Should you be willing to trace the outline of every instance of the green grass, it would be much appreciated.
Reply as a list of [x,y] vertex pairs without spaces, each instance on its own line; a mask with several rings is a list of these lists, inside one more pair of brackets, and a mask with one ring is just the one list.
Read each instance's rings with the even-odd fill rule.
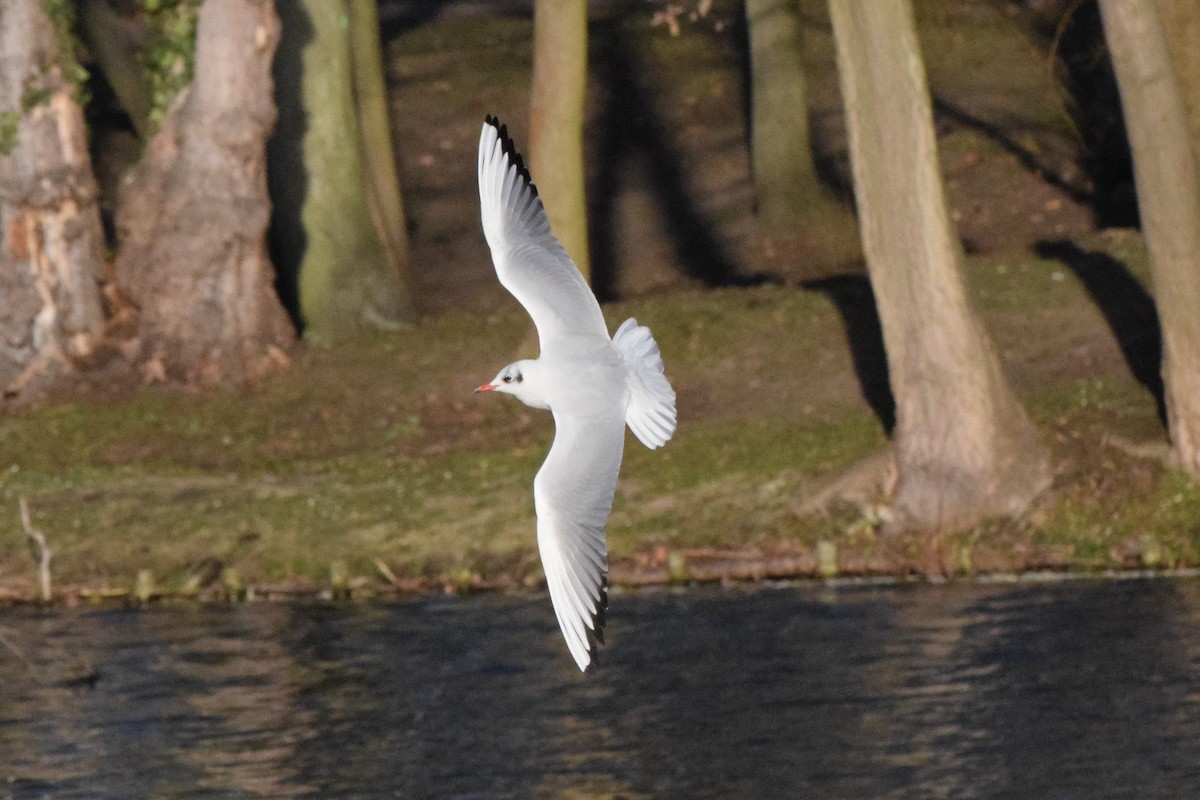
[[[34,566],[18,522],[17,499],[26,496],[55,553],[54,576],[59,585],[131,586],[139,570],[149,569],[159,586],[178,591],[200,565],[217,561],[251,583],[299,578],[322,584],[337,561],[359,586],[378,584],[377,558],[400,577],[456,582],[472,575],[524,584],[538,578],[531,482],[554,435],[551,418],[503,398],[475,396],[470,390],[512,356],[527,335],[528,321],[517,308],[485,318],[452,313],[404,331],[333,348],[301,347],[292,366],[245,392],[184,393],[160,388],[53,405],[0,419],[0,586],[31,587]],[[835,542],[841,551],[874,551],[878,544],[868,512],[848,505],[814,518],[798,510],[814,490],[888,444],[879,422],[861,398],[839,313],[823,293],[767,287],[748,290],[684,291],[607,307],[610,326],[631,315],[654,327],[679,396],[680,426],[669,446],[651,453],[630,436],[608,537],[614,560],[629,559],[657,548],[815,548],[820,539]],[[1026,390],[1022,397],[1054,453],[1058,478],[1053,494],[1031,519],[994,536],[986,526],[962,539],[964,565],[978,543],[1022,541],[1063,554],[1080,569],[1200,563],[1200,491],[1185,478],[1110,445],[1111,434],[1135,443],[1163,440],[1150,395],[1116,362],[1094,377],[1070,371]],[[1024,285],[1052,267],[1034,257],[986,257],[969,261],[973,289],[981,296],[1003,284],[1025,294],[1025,315],[1013,303],[984,303],[999,339],[1025,348],[1009,361],[1044,357],[1056,335],[1076,341],[1083,327],[1104,325],[1098,316],[1080,316],[1074,330],[1061,331],[1062,315],[1091,302],[1080,284],[1054,281],[1048,290]]]
[[[537,575],[531,485],[554,433],[551,419],[501,398],[475,396],[469,391],[515,350],[528,323],[518,312],[490,321],[487,352],[478,352],[478,319],[450,315],[398,334],[369,339],[336,349],[301,349],[293,367],[247,392],[184,393],[155,389],[120,397],[53,405],[0,420],[0,507],[12,523],[0,540],[0,582],[20,581],[32,566],[16,518],[17,499],[26,496],[55,553],[55,576],[60,583],[131,584],[138,570],[150,569],[161,586],[181,586],[198,564],[213,558],[249,580],[326,579],[332,562],[343,561],[354,575],[372,576],[379,558],[401,577],[435,577],[463,570]],[[763,416],[693,409],[689,390],[717,373],[743,379],[739,364],[793,378],[783,367],[811,351],[816,324],[837,330],[836,316],[820,296],[784,289],[667,295],[609,309],[613,322],[633,314],[655,325],[680,395],[681,424],[674,442],[652,453],[630,437],[611,533],[613,554],[619,558],[661,541],[678,546],[749,543],[780,532],[799,482],[844,467],[884,444],[878,423],[864,407],[779,410]],[[728,377],[720,390],[738,392]]]
[[[335,564],[357,588],[379,586],[377,559],[399,576],[463,586],[474,576],[524,585],[539,579],[531,484],[553,437],[552,419],[506,398],[474,396],[471,390],[528,346],[529,320],[515,302],[472,294],[409,330],[329,348],[300,346],[290,367],[249,390],[188,393],[152,387],[58,403],[0,419],[0,587],[31,594],[34,569],[16,507],[24,496],[53,549],[55,585],[130,586],[144,568],[167,590],[182,590],[197,571],[218,562],[251,584],[296,579],[327,585]],[[888,445],[879,421],[864,401],[842,314],[827,294],[797,287],[809,273],[778,255],[785,285],[743,289],[678,288],[605,307],[610,329],[630,315],[653,327],[679,398],[680,428],[668,447],[650,453],[630,436],[608,533],[614,562],[706,548],[814,553],[822,540],[844,557],[879,556],[881,569],[909,570],[924,541],[900,540],[890,563],[875,509],[844,502],[814,516],[804,504],[814,493]],[[1190,480],[1131,450],[1161,447],[1165,436],[1149,393],[1134,380],[1086,282],[1064,263],[1019,249],[967,258],[967,284],[1023,401],[1053,454],[1056,485],[1025,520],[988,523],[945,539],[955,570],[1020,569],[1028,552],[1045,551],[1065,568],[1200,565],[1200,492]],[[477,219],[472,153],[483,111],[516,114],[528,91],[531,25],[528,19],[446,19],[408,29],[388,44],[398,110],[410,135],[400,137],[419,280],[436,292],[444,259],[478,258],[486,265]],[[1060,109],[1012,22],[986,3],[967,21],[940,3],[922,3],[917,14],[935,94],[981,103],[983,122],[1037,137],[1061,134]],[[730,142],[739,136],[731,101],[742,89],[729,26],[741,6],[720,0],[710,20],[687,24],[679,39],[650,24],[651,9],[636,10],[617,26],[682,143],[718,115]],[[829,111],[838,105],[824,3],[805,3],[813,108]],[[1145,287],[1151,286],[1147,256],[1136,233],[1112,232],[1077,238],[1079,251],[1117,260]],[[971,155],[999,164],[1008,151],[980,128],[958,124],[940,142],[944,164]],[[743,176],[724,184],[731,201],[714,205],[712,224],[724,231],[746,226],[750,205],[735,196]],[[800,236],[820,250],[818,226],[805,226]],[[706,153],[695,169],[710,169],[725,155]],[[733,254],[742,266],[754,267],[751,247]],[[826,152],[845,153],[835,137]]]

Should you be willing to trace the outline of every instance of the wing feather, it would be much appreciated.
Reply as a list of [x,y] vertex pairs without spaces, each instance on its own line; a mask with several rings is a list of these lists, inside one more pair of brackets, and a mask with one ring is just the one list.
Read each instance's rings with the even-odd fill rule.
[[594,659],[595,641],[602,641],[607,597],[607,555],[604,530],[612,505],[622,453],[624,419],[616,408],[612,414],[585,417],[554,411],[556,433],[554,443],[534,483],[539,549],[548,587],[562,633],[579,668],[585,672]]
[[607,329],[596,298],[577,267],[553,235],[535,186],[505,127],[489,115],[482,128],[478,160],[478,177],[483,228],[500,282],[525,308],[534,321],[543,350],[549,341],[566,332],[573,334],[588,333],[607,335]]

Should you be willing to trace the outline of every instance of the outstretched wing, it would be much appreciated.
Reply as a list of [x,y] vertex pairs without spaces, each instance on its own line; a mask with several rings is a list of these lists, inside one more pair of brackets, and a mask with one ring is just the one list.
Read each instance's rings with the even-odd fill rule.
[[556,435],[550,451],[534,482],[539,551],[555,612],[571,653],[580,669],[586,671],[593,658],[596,641],[602,642],[605,610],[607,606],[607,557],[604,528],[612,507],[624,440],[624,420],[619,413],[584,417],[555,411]]
[[520,156],[506,130],[495,118],[488,116],[482,128],[478,159],[478,175],[483,229],[500,282],[522,304],[534,321],[543,350],[549,341],[563,333],[595,333],[607,337],[607,329],[596,298],[576,266],[552,234],[542,203]]

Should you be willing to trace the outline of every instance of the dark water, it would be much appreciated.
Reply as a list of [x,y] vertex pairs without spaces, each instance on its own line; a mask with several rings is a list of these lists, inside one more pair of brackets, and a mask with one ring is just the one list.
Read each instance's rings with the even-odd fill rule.
[[255,604],[250,606],[88,611],[0,611],[0,632],[23,656],[0,644],[0,798],[394,798],[1051,798],[1183,798],[1200,794],[1200,583],[1192,581],[1118,581],[835,590],[801,586],[615,595],[599,673],[585,680],[573,669],[545,597],[424,600],[379,607]]

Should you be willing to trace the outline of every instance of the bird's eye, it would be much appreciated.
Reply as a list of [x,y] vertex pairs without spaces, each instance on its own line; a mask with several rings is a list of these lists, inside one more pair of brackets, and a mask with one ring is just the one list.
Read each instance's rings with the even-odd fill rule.
[[505,375],[502,379],[504,383],[510,383],[513,379],[511,375]]

